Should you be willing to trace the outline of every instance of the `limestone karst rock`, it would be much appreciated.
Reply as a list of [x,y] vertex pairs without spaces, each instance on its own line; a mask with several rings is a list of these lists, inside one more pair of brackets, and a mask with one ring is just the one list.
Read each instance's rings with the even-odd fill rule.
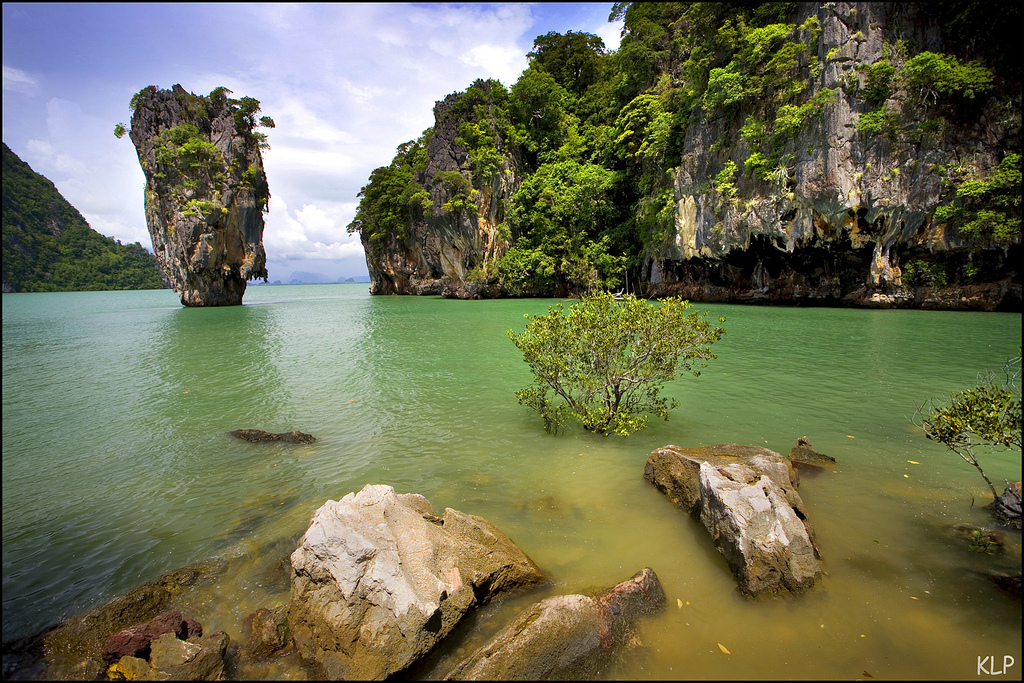
[[[425,134],[426,158],[414,160],[424,211],[413,216],[411,193],[395,193],[396,201],[379,206],[360,229],[374,294],[438,294],[467,298],[510,295],[565,296],[598,284],[586,273],[575,282],[562,271],[557,248],[538,247],[551,260],[503,259],[527,235],[508,218],[522,214],[525,200],[517,195],[540,172],[529,151],[556,129],[567,146],[577,133],[588,141],[579,156],[623,175],[614,199],[629,237],[615,236],[615,256],[628,256],[631,264],[616,286],[651,297],[679,296],[692,301],[938,309],[1021,310],[1019,200],[1002,199],[1017,233],[972,232],[950,217],[961,191],[1003,172],[1020,180],[1020,69],[992,66],[995,86],[984,95],[925,97],[909,84],[908,66],[917,54],[957,54],[965,63],[985,55],[945,27],[932,3],[802,2],[780,6],[776,39],[764,28],[764,59],[729,83],[751,92],[718,107],[704,100],[710,77],[687,46],[698,26],[675,10],[666,10],[657,24],[660,42],[634,34],[627,40],[651,74],[643,78],[626,65],[620,77],[642,88],[631,103],[606,101],[607,114],[596,113],[597,87],[573,113],[578,123],[541,129],[545,107],[505,105],[515,136],[494,125],[493,145],[476,146],[495,157],[486,177],[478,177],[469,133],[486,119],[501,120],[492,102],[479,109],[481,83],[435,104],[435,125]],[[631,167],[622,140],[633,139],[631,104],[653,98],[675,121],[663,159],[653,153]],[[475,214],[449,211],[452,195],[435,181],[437,172],[461,174],[473,182]],[[511,293],[504,271],[553,272],[550,283]],[[710,66],[724,73],[744,62],[745,40],[736,40],[734,55]],[[664,130],[651,122],[644,144],[658,149]],[[737,17],[728,12],[719,36],[736,35]],[[550,194],[562,216],[577,213],[571,202]],[[382,174],[377,195],[395,177]],[[547,160],[574,157],[548,150]],[[883,88],[876,81],[880,72],[892,78]],[[601,129],[615,143],[598,143]]]
[[158,265],[185,306],[241,305],[248,279],[268,278],[262,236],[269,191],[260,149],[263,135],[253,131],[258,102],[250,98],[228,99],[226,89],[215,90],[210,97],[197,96],[176,85],[170,91],[148,86],[134,97],[130,135],[146,178],[145,208],[148,227]]
[[[472,172],[469,152],[459,140],[461,125],[474,116],[457,110],[461,94],[455,93],[434,104],[435,123],[427,147],[426,167],[415,176],[428,197],[431,209],[411,220],[407,238],[399,239],[392,235],[375,244],[368,229],[359,231],[371,278],[371,294],[439,294],[459,298],[488,298],[508,294],[501,287],[472,281],[471,272],[500,258],[508,248],[508,240],[500,235],[499,226],[504,220],[504,207],[520,181],[511,157],[505,158],[488,177],[476,178]],[[452,202],[461,188],[467,190],[472,207],[456,209]],[[477,80],[472,87],[484,93],[490,92],[491,83]],[[504,150],[509,149],[499,133],[495,133],[497,146]],[[455,175],[461,175],[466,185],[459,183]]]

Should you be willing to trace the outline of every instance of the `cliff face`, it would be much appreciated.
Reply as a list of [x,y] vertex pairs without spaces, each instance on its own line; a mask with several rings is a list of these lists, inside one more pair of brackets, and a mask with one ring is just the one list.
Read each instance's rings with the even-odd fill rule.
[[[708,183],[731,161],[740,166],[757,149],[739,135],[748,111],[699,120],[686,131],[685,151],[675,178],[675,230],[661,247],[648,254],[643,269],[649,296],[680,295],[693,300],[780,303],[819,303],[895,307],[1020,309],[1020,234],[1011,245],[961,235],[935,216],[935,209],[950,193],[943,171],[956,164],[982,176],[996,169],[1005,150],[1015,148],[1020,131],[1019,114],[992,102],[992,108],[958,118],[953,126],[939,118],[935,108],[894,96],[881,103],[901,132],[888,135],[857,131],[858,119],[880,104],[865,99],[869,66],[884,60],[898,65],[902,56],[889,54],[898,39],[914,41],[921,51],[942,52],[943,35],[924,5],[881,3],[827,3],[801,6],[798,23],[816,15],[822,29],[816,52],[808,58],[822,64],[819,77],[811,83],[811,95],[831,88],[838,96],[824,107],[822,118],[809,122],[781,151],[793,160],[772,183],[737,173],[734,197]],[[915,287],[901,267],[922,256],[938,262],[984,263],[991,275],[989,281],[956,286],[933,283]],[[914,122],[939,121],[935,130],[923,133],[911,130]]]
[[[575,159],[613,171],[619,224],[598,226],[589,236],[594,245],[611,244],[607,255],[624,263],[614,286],[654,297],[677,295],[695,301],[1005,310],[1021,309],[1020,160],[1021,107],[1019,66],[979,61],[949,34],[951,11],[978,18],[977,6],[952,8],[944,18],[928,3],[796,3],[794,12],[755,29],[741,8],[711,3],[691,14],[644,4],[637,9],[637,27],[616,54],[599,55],[611,75],[576,98],[543,81],[543,51],[535,46],[531,68],[512,89],[509,107],[508,141],[495,133],[495,146],[503,160],[496,172],[479,177],[473,156],[483,148],[475,141],[467,151],[465,125],[479,119],[455,94],[434,106],[436,123],[428,142],[426,169],[415,176],[429,194],[433,215],[408,218],[404,230],[361,230],[374,294],[438,294],[466,298],[519,294],[562,296],[596,285],[596,269],[590,285],[557,280],[549,288],[505,286],[502,255],[522,257],[521,237],[533,229],[521,220],[515,245],[503,216],[522,216],[519,191],[539,170],[523,160],[536,155],[537,139],[528,138],[537,121],[559,120],[546,160]],[[441,209],[454,204],[451,184],[438,179],[451,171],[473,180],[472,211]],[[535,239],[526,255],[564,274],[573,255]],[[599,94],[623,92],[645,58],[653,75],[637,97]],[[553,188],[535,203],[562,201],[571,194]],[[552,118],[539,101],[557,102],[561,112]],[[709,31],[700,21],[714,14],[722,23]],[[543,215],[572,215],[571,205]]]
[[[475,120],[472,112],[453,113],[460,94],[452,94],[434,106],[435,125],[427,143],[426,169],[415,172],[415,179],[429,196],[427,215],[413,217],[405,239],[389,236],[381,246],[372,245],[368,231],[360,232],[371,280],[371,294],[438,294],[460,298],[487,298],[506,294],[503,288],[475,275],[502,256],[508,247],[508,238],[500,236],[498,227],[504,219],[504,208],[520,181],[510,155],[493,171],[475,180],[468,151],[457,139],[463,122]],[[474,86],[484,92],[489,90],[489,84],[479,80]],[[497,134],[496,144],[499,149],[506,149],[506,142]],[[464,179],[460,182],[450,174],[457,174]]]
[[240,113],[238,103],[215,91],[211,97],[195,96],[176,84],[171,90],[144,89],[133,102],[134,107],[130,135],[146,177],[145,206],[148,227],[159,267],[185,306],[241,305],[248,279],[268,278],[262,235],[269,192],[257,136],[252,133],[252,109]]

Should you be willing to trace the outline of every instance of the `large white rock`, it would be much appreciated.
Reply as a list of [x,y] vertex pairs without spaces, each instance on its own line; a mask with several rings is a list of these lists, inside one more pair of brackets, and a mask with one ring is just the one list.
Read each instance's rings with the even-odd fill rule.
[[803,502],[796,490],[798,479],[789,460],[778,453],[762,447],[720,444],[701,448],[662,447],[651,454],[645,468],[645,477],[679,506],[701,521],[711,534],[715,547],[725,556],[742,592],[750,597],[783,591],[799,593],[813,586],[824,571]]
[[484,519],[447,508],[442,518],[434,515],[430,503],[418,494],[397,494],[391,486],[369,484],[358,493],[350,493],[339,501],[329,501],[316,511],[298,549],[291,555],[292,585],[289,606],[289,624],[299,651],[305,659],[321,664],[325,676],[332,679],[380,679],[405,668],[433,647],[474,606],[501,592],[542,582],[541,570],[498,529]]

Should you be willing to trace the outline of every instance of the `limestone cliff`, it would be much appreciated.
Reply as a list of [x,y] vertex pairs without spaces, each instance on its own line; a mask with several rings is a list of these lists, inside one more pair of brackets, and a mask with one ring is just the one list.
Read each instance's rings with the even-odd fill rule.
[[[644,275],[648,295],[681,295],[692,300],[779,303],[819,303],[896,307],[1021,309],[1020,234],[1000,245],[989,236],[964,236],[936,217],[936,207],[949,198],[956,168],[961,176],[983,177],[996,169],[1006,150],[1019,150],[1020,108],[994,98],[966,112],[948,112],[895,90],[880,102],[869,97],[871,66],[884,62],[902,68],[907,58],[894,47],[901,41],[912,41],[920,51],[941,52],[948,47],[927,6],[917,3],[801,3],[797,23],[816,18],[821,31],[815,49],[802,66],[821,70],[810,81],[809,96],[831,89],[837,96],[786,144],[777,157],[790,162],[771,169],[767,180],[740,173],[719,188],[713,180],[731,161],[741,169],[757,148],[742,136],[751,111],[705,114],[687,128],[683,158],[675,177],[675,229],[660,247],[647,254]],[[958,285],[912,282],[902,268],[912,262],[983,268],[989,276],[980,282]],[[879,110],[886,112],[889,131],[874,131],[857,125],[859,118]]]
[[[374,176],[362,195],[378,202],[350,227],[361,231],[374,293],[437,294],[468,298],[516,294],[561,296],[596,287],[623,288],[649,296],[679,295],[694,301],[1020,310],[1021,70],[1011,39],[994,37],[992,14],[976,4],[830,2],[737,5],[623,3],[627,30],[617,53],[572,48],[573,35],[539,37],[527,69],[502,103],[469,94],[487,89],[479,80],[466,94],[450,96],[435,106],[436,126],[424,136],[425,161],[416,162],[415,183],[392,182],[394,201]],[[542,169],[570,163],[598,165],[614,178],[596,201],[614,204],[585,235],[566,228],[581,196],[564,177],[549,172],[550,187],[537,189]],[[583,71],[561,77],[558,65],[588,59],[605,80],[573,87]],[[452,173],[472,184],[472,192],[457,189]],[[546,268],[546,279],[521,274],[530,268]],[[502,275],[516,270],[524,288]],[[573,281],[567,273],[583,271],[594,275]],[[481,138],[483,119],[496,124]],[[401,171],[397,156],[389,182]]]
[[[362,230],[360,234],[367,260],[372,294],[439,294],[461,298],[486,298],[507,294],[500,286],[480,276],[484,269],[503,255],[508,246],[508,238],[499,235],[499,226],[504,219],[504,208],[519,182],[516,168],[506,142],[495,131],[495,144],[505,157],[492,169],[475,169],[467,149],[460,137],[462,124],[479,120],[472,107],[458,106],[464,95],[456,92],[434,106],[435,125],[427,134],[425,167],[414,172],[414,179],[425,194],[422,212],[410,217],[408,229],[402,236],[388,234],[383,242],[374,244],[369,230]],[[478,80],[470,89],[485,100],[492,84]]]
[[268,278],[262,236],[269,192],[260,149],[264,136],[253,131],[258,103],[250,98],[228,99],[226,89],[219,88],[208,97],[193,95],[177,84],[169,91],[150,86],[134,96],[130,135],[146,178],[145,201],[146,218],[158,265],[185,306],[241,305],[248,279]]

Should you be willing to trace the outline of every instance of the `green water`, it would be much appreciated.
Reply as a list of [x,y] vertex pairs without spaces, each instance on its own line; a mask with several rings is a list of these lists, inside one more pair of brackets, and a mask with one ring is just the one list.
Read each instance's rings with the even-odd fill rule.
[[[238,640],[246,613],[288,600],[279,562],[294,547],[316,507],[374,482],[425,495],[439,512],[448,506],[487,518],[507,533],[554,581],[545,595],[611,586],[647,565],[656,571],[670,600],[666,613],[643,624],[636,649],[607,673],[616,678],[862,678],[956,678],[977,676],[978,656],[1014,656],[1008,676],[1021,677],[1021,607],[998,592],[982,572],[1020,566],[1020,534],[1008,534],[1008,555],[992,558],[971,553],[949,528],[959,522],[988,523],[986,486],[974,470],[910,425],[916,404],[970,384],[979,371],[997,369],[1021,344],[1020,314],[700,306],[727,319],[717,358],[698,379],[682,376],[665,390],[681,404],[672,417],[628,438],[596,436],[577,430],[550,437],[537,416],[517,404],[513,392],[529,383],[530,373],[504,331],[525,326],[524,313],[544,313],[553,300],[450,301],[432,297],[369,297],[363,284],[249,288],[243,308],[183,309],[171,291],[3,295],[3,637],[5,641],[95,606],[168,570],[221,554],[235,559],[226,591],[188,597],[186,608],[210,630],[224,629]],[[678,511],[642,477],[645,459],[657,446],[730,442],[763,445],[786,454],[800,435],[839,461],[836,470],[805,479],[800,487],[829,575],[802,597],[747,602],[701,526]],[[417,675],[436,676],[536,595],[490,607],[471,620]],[[308,431],[319,439],[313,445],[251,444],[226,435],[237,428]],[[1020,453],[984,453],[985,470],[996,483],[1021,477]]]

